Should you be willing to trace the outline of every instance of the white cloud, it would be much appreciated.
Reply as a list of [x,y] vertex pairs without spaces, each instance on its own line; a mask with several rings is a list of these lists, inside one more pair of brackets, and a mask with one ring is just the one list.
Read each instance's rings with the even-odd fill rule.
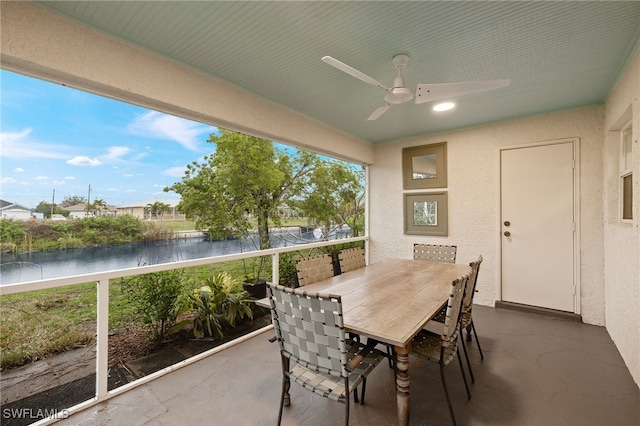
[[9,177],[2,177],[4,178],[0,178],[0,183],[7,184],[14,183],[17,181],[13,178]]
[[200,136],[214,131],[212,127],[177,117],[160,113],[161,112],[151,111],[146,114],[139,116],[128,126],[128,130],[134,134],[141,136],[162,139],[169,139],[177,142],[186,148],[193,151],[197,150],[200,141],[206,139]]
[[108,188],[107,191],[110,192],[115,192],[119,190],[116,188]]
[[36,141],[29,137],[32,129],[28,128],[17,133],[5,132],[0,132],[0,156],[10,158],[66,158],[64,152],[68,148],[58,145],[44,144]]
[[74,180],[77,179],[73,176],[67,176],[63,179],[68,180]]
[[180,177],[184,176],[184,175],[186,168],[185,166],[179,166],[177,167],[173,167],[163,171],[162,174],[165,175],[175,177]]
[[57,180],[56,180],[51,183],[54,185],[64,185],[66,182],[62,180],[63,181]]
[[131,152],[131,148],[122,146],[113,146],[108,148],[107,152],[106,157],[107,158],[111,160],[117,160]]
[[129,173],[123,173],[123,177],[133,177],[134,175],[135,174]]
[[128,193],[132,193],[137,192],[137,191],[133,189],[129,189],[124,192]]
[[16,167],[14,170],[14,172],[19,173],[25,172],[25,170],[19,167]]
[[44,176],[40,175],[41,176],[37,176],[33,179],[38,180],[49,180],[49,177],[48,176]]
[[95,158],[91,158],[84,156],[76,156],[70,160],[67,161],[67,165],[68,164],[76,166],[97,166],[102,164],[103,163],[99,160]]

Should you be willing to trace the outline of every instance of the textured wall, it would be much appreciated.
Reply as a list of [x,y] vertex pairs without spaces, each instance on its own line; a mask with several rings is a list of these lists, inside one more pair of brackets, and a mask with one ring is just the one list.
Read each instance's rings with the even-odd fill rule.
[[[478,282],[479,293],[474,297],[478,304],[493,305],[499,293],[499,277],[498,262],[500,238],[499,215],[499,148],[579,137],[581,178],[580,204],[581,224],[580,231],[581,313],[586,323],[604,325],[604,319],[602,169],[603,108],[599,105],[576,110],[547,114],[441,134],[427,136],[380,145],[375,148],[375,165],[371,167],[371,260],[375,261],[388,256],[412,257],[411,247],[414,242],[426,242],[458,245],[458,261],[467,263],[482,253],[484,260]],[[428,237],[403,234],[403,221],[401,161],[401,152],[404,147],[434,143],[447,141],[448,151],[449,237]]]
[[[606,284],[605,298],[606,324],[608,331],[625,361],[636,383],[640,385],[640,309],[640,147],[640,52],[638,52],[606,103],[605,114],[605,139],[604,160],[605,164],[604,189],[605,216],[604,235],[605,280]],[[619,219],[620,192],[619,183],[620,135],[618,130],[631,120],[633,129],[632,138],[633,178],[634,182],[633,207],[633,215],[634,219],[632,223],[621,223]]]

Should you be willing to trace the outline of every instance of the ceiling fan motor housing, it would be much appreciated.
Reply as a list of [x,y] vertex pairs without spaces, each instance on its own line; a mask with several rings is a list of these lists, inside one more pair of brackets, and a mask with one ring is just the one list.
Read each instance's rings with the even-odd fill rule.
[[413,92],[409,89],[404,86],[404,78],[400,75],[394,79],[394,83],[393,88],[385,97],[386,101],[392,104],[400,104],[408,102],[413,99]]

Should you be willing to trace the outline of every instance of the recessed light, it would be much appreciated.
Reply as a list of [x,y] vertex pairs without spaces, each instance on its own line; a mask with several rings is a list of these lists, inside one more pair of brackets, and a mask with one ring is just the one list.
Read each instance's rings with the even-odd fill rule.
[[445,103],[441,103],[434,105],[433,110],[438,112],[447,111],[452,109],[455,107],[455,103],[449,102],[443,102]]

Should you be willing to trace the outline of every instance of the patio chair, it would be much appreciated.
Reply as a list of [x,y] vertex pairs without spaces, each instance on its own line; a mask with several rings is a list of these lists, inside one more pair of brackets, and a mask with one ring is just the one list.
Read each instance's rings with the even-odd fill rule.
[[415,243],[413,249],[413,260],[427,260],[448,263],[455,263],[457,250],[457,246],[453,245],[443,245],[423,244]]
[[[476,288],[477,278],[483,257],[480,255],[477,261],[472,261],[469,265],[471,269],[470,275],[464,295],[462,308],[460,316],[460,337],[466,362],[468,367],[472,383],[474,383],[475,379],[467,352],[466,345],[463,339],[463,330],[467,330],[467,341],[471,341],[471,332],[473,331],[482,361],[484,359],[483,354],[475,328],[472,316],[472,309],[474,296],[477,291]],[[442,329],[445,319],[441,312],[424,326],[426,330],[437,333]]]
[[358,402],[357,387],[362,383],[362,393],[359,404],[364,404],[367,377],[380,362],[385,354],[374,348],[375,344],[365,345],[346,340],[343,324],[342,304],[341,297],[328,294],[308,294],[302,289],[293,289],[269,283],[268,290],[272,319],[280,347],[283,377],[278,423],[280,426],[284,406],[290,406],[289,392],[291,381],[316,394],[343,403],[345,407],[345,426],[349,421],[349,406],[350,394],[354,393],[354,401]]
[[423,329],[413,338],[411,354],[435,363],[439,364],[441,380],[445,394],[448,407],[453,425],[456,426],[456,421],[445,381],[444,368],[448,365],[457,357],[469,401],[471,396],[457,345],[460,322],[460,316],[465,288],[468,281],[469,275],[465,275],[452,281],[451,289],[446,311],[445,323],[441,335],[435,334]]
[[354,248],[346,249],[340,251],[338,256],[339,260],[340,268],[342,273],[361,268],[366,266],[364,248],[358,247]]
[[[466,330],[467,338],[469,342],[472,340],[471,333],[473,332],[482,361],[484,358],[483,353],[480,345],[478,336],[475,327],[472,314],[473,301],[476,291],[477,278],[483,258],[480,254],[478,261],[474,261],[469,264],[471,268],[471,273],[465,294],[461,315],[461,321],[460,330]],[[463,340],[463,348],[468,365],[469,363],[468,357],[466,351],[466,347]],[[469,364],[469,369],[471,372],[471,368]]]
[[334,276],[333,260],[330,254],[322,254],[299,260],[296,264],[296,268],[300,287],[319,281],[329,278]]

